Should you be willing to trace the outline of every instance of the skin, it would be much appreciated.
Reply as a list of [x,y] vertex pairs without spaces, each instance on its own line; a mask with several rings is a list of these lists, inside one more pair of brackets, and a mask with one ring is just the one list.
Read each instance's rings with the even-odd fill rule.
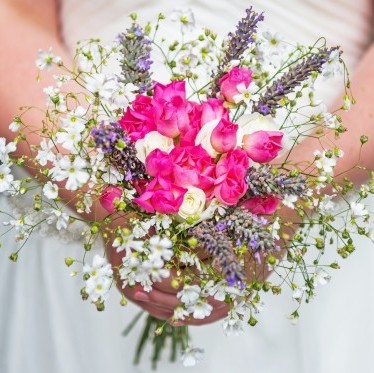
[[[0,60],[0,74],[1,78],[0,93],[1,110],[0,115],[0,135],[12,140],[15,135],[8,130],[8,125],[12,120],[20,105],[25,104],[42,108],[45,104],[45,98],[41,88],[53,83],[53,78],[43,73],[43,79],[40,85],[35,83],[36,70],[33,64],[38,49],[47,50],[51,45],[55,54],[61,56],[66,65],[71,58],[64,44],[59,31],[58,4],[56,0],[1,0],[0,5],[0,35],[3,35],[1,52],[3,56]],[[344,125],[351,131],[334,142],[347,154],[337,165],[336,174],[352,169],[358,162],[360,147],[359,137],[364,133],[374,140],[374,105],[372,105],[374,80],[374,44],[367,49],[360,62],[353,77],[351,86],[357,103],[351,111],[341,113]],[[149,293],[144,292],[140,286],[125,290],[124,295],[157,318],[169,319],[179,301],[176,297],[177,289],[170,287],[170,279],[154,284],[154,289]],[[292,160],[314,159],[313,152],[322,146],[314,139],[310,138],[297,147],[292,155]],[[203,320],[190,320],[188,324],[199,325],[210,323],[222,318],[227,314],[227,308],[224,303],[209,299],[209,303],[214,307],[211,315]],[[367,145],[361,155],[360,165],[374,169],[374,146]],[[102,220],[107,214],[97,202],[90,213],[83,217],[92,220]],[[357,170],[352,170],[347,174],[357,185],[364,180],[367,174]],[[115,266],[121,263],[121,256],[108,247],[108,257]],[[41,118],[36,110],[29,114],[25,121],[35,126]],[[65,190],[61,196],[67,204],[74,206],[74,193]],[[29,154],[29,150],[25,143],[21,142],[18,148],[18,155]],[[37,144],[41,141],[37,134],[30,134],[29,143]],[[261,269],[265,277],[269,274],[264,265]],[[254,269],[248,268],[247,273],[249,278]],[[340,101],[333,108],[342,106]],[[334,135],[328,135],[332,140]],[[183,324],[179,321],[176,325]]]

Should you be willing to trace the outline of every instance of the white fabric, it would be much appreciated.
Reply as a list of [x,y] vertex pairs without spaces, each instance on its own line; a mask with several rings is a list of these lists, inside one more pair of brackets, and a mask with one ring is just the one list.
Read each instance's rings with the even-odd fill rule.
[[[133,352],[142,324],[138,324],[130,336],[125,339],[119,334],[138,310],[131,304],[125,309],[119,306],[119,295],[113,292],[104,313],[100,313],[90,304],[80,300],[79,290],[83,283],[77,278],[69,279],[69,270],[63,264],[64,256],[76,257],[80,247],[76,245],[65,245],[52,238],[42,238],[35,236],[21,252],[19,263],[15,264],[6,259],[11,251],[12,242],[8,238],[0,252],[0,291],[2,303],[0,307],[0,373],[97,373],[150,372],[149,352],[139,367],[132,367]],[[260,322],[255,328],[248,328],[243,336],[226,338],[222,332],[220,323],[192,329],[193,342],[207,351],[203,363],[188,371],[213,373],[234,372],[344,373],[372,371],[371,354],[374,347],[374,327],[370,316],[374,314],[373,244],[360,239],[359,248],[340,271],[334,272],[331,284],[319,290],[317,299],[312,304],[302,306],[300,323],[294,327],[287,318],[295,305],[284,295],[280,297],[268,296],[264,298],[265,308],[259,318]],[[263,1],[251,0],[252,5],[259,10],[265,10],[267,25],[295,42],[311,42],[321,35],[325,35],[330,45],[339,44],[344,50],[347,63],[353,68],[370,40],[371,30],[369,0],[314,0]],[[105,0],[63,0],[61,11],[63,30],[67,44],[73,51],[76,40],[91,37],[100,37],[108,42],[129,23],[128,12],[137,11],[143,20],[153,19],[160,10],[166,14],[174,7],[193,8],[198,24],[207,26],[223,34],[233,28],[248,2],[236,0],[195,1]],[[165,355],[165,362],[160,365],[159,372],[183,371],[181,366],[169,364]],[[325,92],[331,102],[334,92],[333,87]],[[0,199],[2,209],[6,209],[6,200]]]

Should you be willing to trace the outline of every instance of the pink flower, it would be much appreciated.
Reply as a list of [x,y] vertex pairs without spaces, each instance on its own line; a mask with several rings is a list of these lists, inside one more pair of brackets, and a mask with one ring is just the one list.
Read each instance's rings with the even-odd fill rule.
[[156,126],[154,118],[154,110],[152,104],[152,100],[150,97],[141,95],[140,94],[136,96],[135,100],[132,105],[132,108],[128,108],[125,113],[123,117],[119,121],[119,123],[129,136],[132,141],[137,141],[135,140],[141,139],[148,133],[155,130]]
[[101,205],[110,213],[114,213],[116,209],[115,204],[115,200],[120,201],[122,196],[123,191],[122,188],[115,186],[107,186],[102,192],[99,200],[100,200]]
[[173,170],[174,180],[176,184],[184,187],[193,186],[200,188],[206,192],[207,196],[210,194],[214,183],[214,175],[215,165],[207,152],[199,145],[198,146],[176,147],[169,153],[173,163]]
[[251,159],[256,162],[262,163],[270,161],[276,157],[282,148],[282,143],[283,133],[280,131],[257,131],[250,134],[243,136],[243,148]]
[[159,83],[155,85],[153,106],[155,114],[157,131],[163,135],[172,138],[177,137],[182,131],[186,131],[190,125],[189,115],[188,115],[192,108],[189,102],[186,98],[185,87],[185,81],[175,81],[165,86]]
[[177,213],[182,204],[184,195],[188,189],[180,187],[161,177],[157,177],[150,182],[143,193],[137,198],[132,200],[149,213],[159,212],[165,214]]
[[145,161],[146,170],[149,175],[154,177],[161,176],[165,177],[171,175],[173,170],[173,164],[171,159],[168,153],[160,150],[161,149],[155,149],[148,155]]
[[234,96],[240,94],[240,93],[236,87],[243,82],[246,87],[251,83],[252,79],[252,70],[244,67],[234,67],[219,80],[220,88],[221,93],[225,99],[227,101],[231,103],[235,103]]
[[249,166],[249,161],[247,156],[243,150],[239,149],[235,149],[222,157],[217,164],[216,171],[216,177],[214,191],[215,197],[221,202],[226,205],[236,205],[241,197],[246,193],[248,186],[245,181],[246,172]]
[[226,153],[235,148],[237,141],[237,137],[238,125],[231,122],[225,119],[221,119],[217,126],[212,130],[210,141],[212,146],[217,152],[222,153]]
[[242,206],[244,207],[254,214],[272,214],[275,212],[278,205],[278,198],[274,196],[270,195],[267,195],[263,197],[262,196],[258,196],[250,198],[243,202]]
[[206,123],[211,121],[215,119],[224,119],[229,120],[229,116],[228,109],[224,107],[223,106],[223,100],[211,98],[210,97],[207,101],[203,101],[200,106],[201,106],[201,120],[200,118],[201,123],[200,128]]

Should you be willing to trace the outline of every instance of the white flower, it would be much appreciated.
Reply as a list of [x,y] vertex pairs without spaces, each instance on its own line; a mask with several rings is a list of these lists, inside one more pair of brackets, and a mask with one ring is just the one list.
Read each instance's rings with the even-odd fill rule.
[[171,240],[169,238],[165,237],[161,237],[157,235],[153,235],[149,240],[149,245],[148,249],[150,250],[149,260],[150,258],[151,260],[161,258],[165,260],[170,260],[173,254],[173,250],[170,249],[173,245]]
[[179,61],[178,59],[179,64],[178,65],[182,73],[185,73],[190,70],[195,68],[198,64],[199,61],[197,56],[191,49],[180,56]]
[[135,143],[135,148],[137,153],[137,157],[140,161],[144,163],[147,156],[155,149],[159,149],[168,153],[174,148],[174,144],[173,139],[168,137],[164,136],[157,131],[151,131],[142,139],[137,140]]
[[3,163],[8,163],[9,159],[9,153],[16,151],[16,144],[13,142],[6,143],[6,139],[4,137],[0,137],[0,162]]
[[23,124],[19,121],[15,120],[14,121],[10,123],[9,127],[8,127],[10,131],[14,132],[18,132],[20,129],[22,125]]
[[120,252],[126,249],[133,249],[139,252],[143,252],[144,250],[144,241],[133,240],[135,238],[133,234],[126,234],[126,232],[122,232],[120,236],[115,238],[113,242],[112,246],[118,250],[115,251]]
[[44,185],[43,190],[43,194],[49,199],[56,199],[58,196],[58,191],[59,189],[57,185],[52,183],[53,182],[49,181]]
[[243,323],[238,314],[234,310],[230,310],[229,314],[223,321],[223,328],[225,335],[229,336],[233,334],[236,335],[243,333]]
[[[254,113],[252,114],[244,115],[240,117],[237,121],[237,123],[242,132],[242,136],[250,134],[257,131],[279,131],[279,126],[274,120],[271,116],[264,116],[258,113]],[[242,142],[242,138],[239,143],[240,145]]]
[[190,367],[194,366],[198,363],[203,359],[204,350],[199,348],[195,348],[189,347],[187,349],[183,351],[181,357],[181,361],[184,367]]
[[343,69],[342,64],[340,60],[340,51],[337,49],[331,52],[328,60],[322,67],[322,69],[321,74],[326,78],[328,78],[333,77],[342,73]]
[[181,22],[181,28],[182,32],[191,31],[195,30],[195,18],[193,13],[191,9],[189,8],[184,10],[178,9],[174,9],[171,15],[171,20],[175,22]]
[[233,99],[236,104],[243,102],[247,104],[248,108],[251,108],[251,106],[255,100],[254,94],[258,91],[259,88],[253,81],[247,86],[243,83],[238,84],[236,88],[238,90],[239,94],[233,96]]
[[162,229],[160,228],[167,229],[171,226],[172,220],[169,216],[165,214],[161,214],[157,213],[155,217],[156,227],[157,231],[158,230]]
[[59,232],[62,229],[66,229],[68,225],[69,220],[69,216],[65,213],[63,212],[59,209],[55,209],[51,208],[46,211],[48,214],[47,220],[46,220],[48,224],[56,224],[56,228]]
[[56,86],[59,88],[64,84],[70,80],[71,80],[71,76],[67,75],[53,75],[53,79],[54,78],[56,82]]
[[62,144],[63,147],[71,152],[75,150],[79,151],[78,144],[81,140],[82,142],[82,137],[81,133],[85,130],[85,126],[81,123],[78,123],[74,126],[72,126],[67,128],[62,132],[58,132],[56,136],[57,140],[58,143]]
[[57,181],[61,181],[67,179],[65,187],[69,190],[76,190],[84,184],[89,180],[89,174],[85,169],[87,165],[85,161],[81,157],[76,157],[72,163],[68,156],[63,156],[60,160],[56,161],[56,166],[50,171],[53,178]]
[[78,56],[78,69],[81,71],[89,72],[94,66],[98,67],[101,63],[101,59],[102,61],[100,50],[98,45],[94,43],[90,43],[90,44],[83,46],[80,51],[79,49]]
[[315,277],[316,283],[321,285],[325,285],[330,282],[331,278],[331,277],[324,269],[320,268],[318,268],[315,273]]
[[328,128],[333,129],[337,129],[340,127],[340,123],[337,118],[337,116],[330,113],[323,113],[322,116],[323,114],[324,125]]
[[334,194],[332,195],[324,195],[322,200],[319,203],[318,207],[320,212],[324,214],[328,213],[334,210],[335,206],[335,204],[332,200],[336,195]]
[[173,319],[176,320],[184,320],[187,315],[188,317],[189,313],[181,306],[179,306],[174,309]]
[[87,110],[80,106],[79,105],[76,109],[66,114],[66,117],[61,117],[60,119],[62,127],[66,129],[77,127],[79,128],[79,132],[81,132],[85,129],[84,124],[88,121],[84,117],[87,112]]
[[114,166],[110,166],[107,170],[101,177],[104,182],[108,184],[116,184],[124,179],[124,175],[119,172]]
[[83,272],[84,274],[88,274],[92,278],[96,278],[104,276],[112,276],[113,272],[111,266],[106,259],[106,258],[101,256],[97,254],[95,254],[92,262],[92,266],[86,263],[83,268]]
[[182,204],[179,209],[178,215],[184,219],[186,219],[189,217],[196,217],[198,218],[200,214],[204,211],[205,206],[206,198],[205,192],[201,189],[193,186],[190,186],[184,196]]
[[114,91],[116,91],[118,86],[117,82],[114,76],[103,74],[93,74],[85,78],[86,84],[86,89],[94,94],[98,94],[101,98],[106,99],[110,99],[112,96]]
[[187,266],[193,266],[195,265],[198,270],[201,271],[201,266],[200,261],[198,257],[195,253],[189,253],[183,250],[179,257],[180,262],[186,265]]
[[334,167],[336,166],[337,160],[336,162],[336,157],[333,155],[331,155],[325,151],[321,152],[317,150],[316,152],[315,150],[314,156],[316,157],[315,164],[318,169],[322,172],[326,174],[331,175],[333,174]]
[[199,299],[196,303],[189,305],[187,309],[188,312],[193,314],[194,319],[203,319],[209,316],[210,315],[213,308],[210,304],[205,301],[206,300]]
[[360,203],[352,202],[350,205],[352,213],[352,216],[356,218],[359,217],[361,217],[369,215],[369,213],[364,204]]
[[203,149],[207,151],[210,156],[214,158],[215,157],[219,154],[213,147],[211,143],[211,135],[214,129],[218,124],[220,121],[220,119],[214,119],[204,124],[198,133],[195,139],[195,145],[200,145],[204,148]]
[[298,198],[296,195],[285,195],[283,200],[282,201],[283,205],[287,206],[289,208],[294,209],[295,207],[295,202],[297,202]]
[[9,168],[7,164],[3,163],[4,164],[0,164],[0,193],[8,190],[11,189],[14,178],[12,174],[11,173],[11,169]]
[[52,162],[56,160],[56,156],[51,150],[54,146],[53,142],[51,140],[47,141],[44,137],[40,144],[40,150],[38,150],[38,155],[37,153],[36,160],[38,161],[41,166],[45,166],[49,160],[50,161]]
[[50,48],[47,52],[40,49],[39,49],[38,53],[38,57],[35,62],[36,65],[38,69],[42,70],[46,69],[49,70],[51,69],[53,64],[60,64],[62,61],[60,57],[53,54],[52,52],[52,48]]
[[134,286],[136,282],[137,275],[139,271],[141,264],[140,260],[138,256],[133,254],[133,255],[126,256],[122,258],[122,265],[119,269],[119,273],[122,281],[123,279],[122,288],[124,288],[128,285],[130,286]]
[[62,112],[66,112],[67,108],[66,105],[66,101],[64,95],[60,93],[60,89],[56,87],[50,86],[48,87],[43,89],[43,91],[47,96],[47,105],[51,105],[55,107],[58,111]]
[[[284,36],[279,33],[273,33],[269,31],[265,31],[261,34],[266,41],[266,52],[271,55],[274,54],[278,54],[282,52],[286,48],[286,44],[284,42]],[[264,47],[264,45],[261,46]]]
[[142,269],[146,271],[151,277],[153,282],[157,281],[158,282],[162,281],[163,278],[167,278],[170,276],[170,272],[168,269],[164,268],[164,262],[161,260],[155,260],[151,259],[153,260],[147,260],[142,263]]
[[281,227],[279,222],[280,218],[278,217],[277,216],[273,223],[271,227],[271,235],[275,240],[279,240],[280,239],[279,232]]
[[185,284],[182,290],[181,291],[177,293],[177,297],[180,298],[181,302],[187,305],[188,306],[196,303],[200,296],[201,290],[199,286],[197,285],[191,285]]
[[103,277],[93,278],[90,277],[86,282],[86,285],[85,290],[88,295],[90,300],[93,302],[97,302],[99,299],[103,301],[107,299],[108,293],[112,284],[112,279],[104,276]]

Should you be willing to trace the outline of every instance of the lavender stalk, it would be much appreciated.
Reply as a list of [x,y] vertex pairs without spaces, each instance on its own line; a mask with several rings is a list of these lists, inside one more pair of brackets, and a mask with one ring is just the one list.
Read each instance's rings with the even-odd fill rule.
[[153,62],[150,57],[150,50],[151,52],[150,41],[146,37],[142,28],[138,24],[133,23],[126,33],[122,33],[118,37],[120,44],[120,50],[122,57],[120,61],[123,79],[120,80],[125,83],[131,83],[139,87],[139,92],[142,93],[152,90],[153,84],[151,77],[150,67]]
[[278,196],[283,198],[287,195],[292,195],[301,196],[305,193],[307,186],[305,178],[299,175],[294,176],[291,174],[277,173],[273,173],[271,165],[262,165],[258,168],[250,167],[248,171],[247,170],[246,182],[249,188],[246,194],[243,198],[246,199],[253,196],[265,196],[269,194]]
[[263,115],[270,115],[275,116],[276,112],[276,109],[280,107],[279,101],[294,90],[294,88],[300,85],[304,81],[310,77],[313,72],[317,72],[320,73],[324,64],[328,61],[332,52],[339,49],[339,47],[334,47],[329,49],[325,48],[321,49],[318,54],[314,54],[309,56],[300,63],[293,67],[279,79],[275,80],[271,86],[266,89],[265,93],[261,95],[257,103],[253,107],[252,111],[257,112]]
[[227,48],[221,64],[219,65],[216,73],[212,72],[212,78],[214,78],[212,85],[210,96],[215,96],[219,91],[219,80],[224,74],[231,61],[241,59],[249,44],[253,43],[253,36],[256,32],[258,22],[262,21],[264,18],[263,13],[258,14],[252,10],[252,6],[248,9],[246,9],[246,16],[240,20],[236,27],[236,32],[228,34],[228,39]]

